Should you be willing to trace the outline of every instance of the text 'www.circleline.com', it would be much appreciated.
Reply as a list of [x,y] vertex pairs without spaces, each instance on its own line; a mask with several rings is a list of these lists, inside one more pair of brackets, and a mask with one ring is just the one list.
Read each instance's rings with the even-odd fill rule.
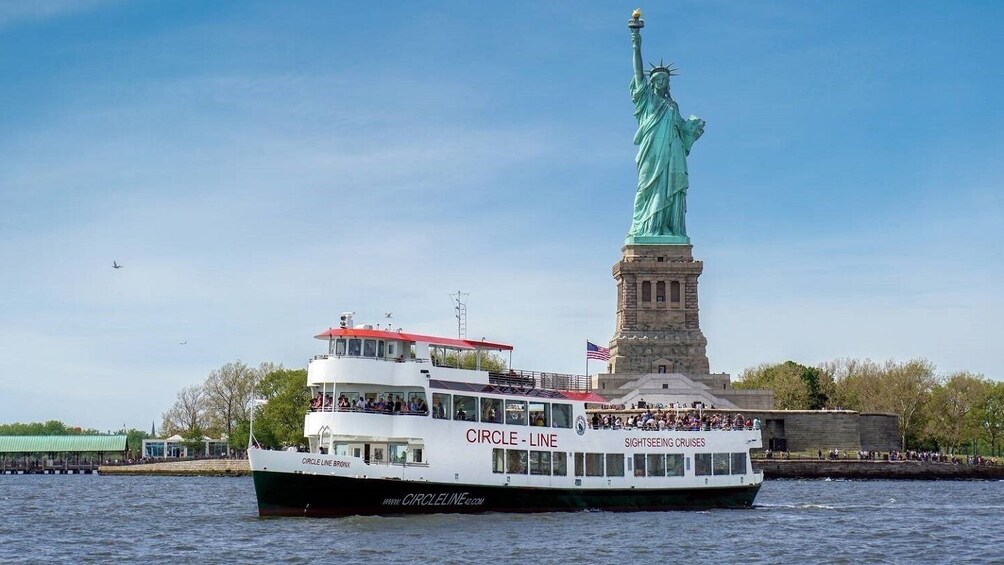
[[484,502],[484,498],[474,497],[469,496],[469,492],[463,492],[459,493],[410,493],[400,498],[386,498],[383,502],[383,506],[481,506]]

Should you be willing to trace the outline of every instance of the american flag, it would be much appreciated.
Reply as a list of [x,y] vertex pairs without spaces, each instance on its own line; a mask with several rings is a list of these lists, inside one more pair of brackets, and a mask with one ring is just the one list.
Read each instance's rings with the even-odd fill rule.
[[587,346],[586,355],[587,359],[609,360],[610,354],[609,348],[602,347],[587,341]]

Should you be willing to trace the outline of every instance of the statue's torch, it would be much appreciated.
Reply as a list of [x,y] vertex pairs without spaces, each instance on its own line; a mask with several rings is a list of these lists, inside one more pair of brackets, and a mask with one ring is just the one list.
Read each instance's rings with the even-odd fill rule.
[[632,29],[640,29],[644,27],[645,23],[643,19],[641,19],[641,13],[640,9],[635,9],[632,14],[631,18],[628,23],[627,26]]

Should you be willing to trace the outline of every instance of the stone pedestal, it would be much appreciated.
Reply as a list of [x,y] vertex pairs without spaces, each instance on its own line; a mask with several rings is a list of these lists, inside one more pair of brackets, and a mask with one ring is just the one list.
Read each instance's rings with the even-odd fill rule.
[[692,245],[652,245],[628,244],[622,248],[623,258],[613,268],[613,275],[617,285],[617,309],[616,332],[610,343],[611,353],[609,371],[613,374],[679,373],[687,375],[706,375],[710,373],[708,358],[706,352],[707,341],[699,327],[698,279],[703,269],[703,262],[692,259]]

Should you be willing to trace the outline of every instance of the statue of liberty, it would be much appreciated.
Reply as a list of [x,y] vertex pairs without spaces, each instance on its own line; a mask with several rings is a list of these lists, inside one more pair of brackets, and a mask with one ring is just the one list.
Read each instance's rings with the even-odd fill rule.
[[637,9],[628,24],[632,38],[634,75],[631,81],[630,90],[638,126],[634,141],[638,148],[636,159],[638,183],[634,204],[633,221],[625,243],[674,244],[689,244],[685,222],[687,189],[689,185],[686,158],[693,144],[703,133],[705,122],[693,115],[688,119],[682,119],[677,103],[670,96],[669,82],[676,69],[661,63],[649,69],[647,78],[642,62],[640,29],[645,26]]

